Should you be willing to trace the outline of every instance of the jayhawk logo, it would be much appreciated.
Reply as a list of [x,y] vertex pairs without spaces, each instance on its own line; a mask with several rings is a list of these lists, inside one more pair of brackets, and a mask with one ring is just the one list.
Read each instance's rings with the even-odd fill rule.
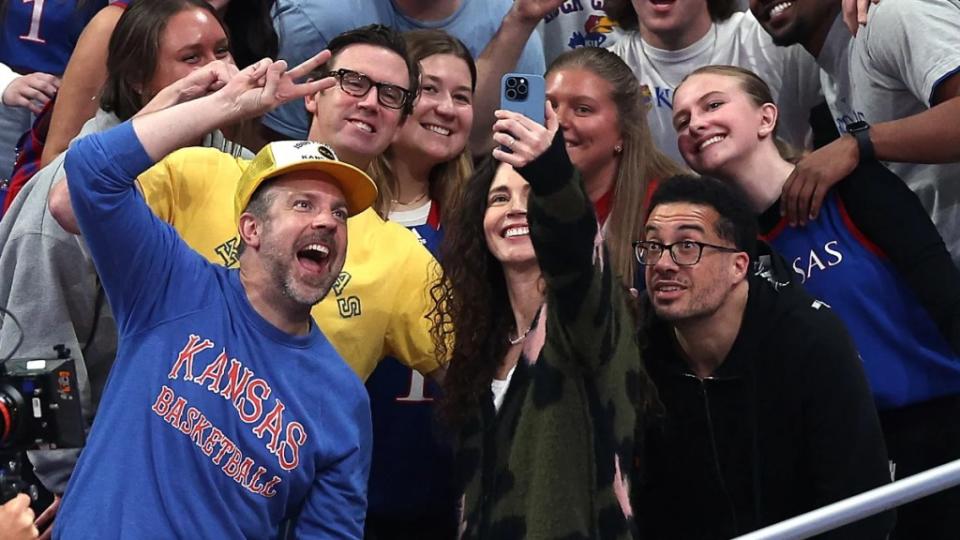
[[617,25],[616,21],[606,16],[596,15],[591,15],[586,21],[584,25],[584,33],[574,32],[567,45],[572,49],[588,46],[600,47],[607,39],[606,34],[611,33]]

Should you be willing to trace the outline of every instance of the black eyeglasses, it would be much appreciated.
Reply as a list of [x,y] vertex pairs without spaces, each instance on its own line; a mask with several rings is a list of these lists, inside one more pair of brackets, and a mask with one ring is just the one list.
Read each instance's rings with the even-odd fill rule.
[[349,95],[362,98],[367,95],[372,87],[377,87],[377,99],[380,104],[391,109],[402,109],[411,97],[411,91],[396,85],[374,81],[366,75],[358,72],[346,69],[339,69],[328,73],[339,81],[340,88]]
[[678,266],[692,266],[697,264],[702,256],[703,248],[708,247],[724,252],[735,253],[744,251],[739,249],[716,245],[690,240],[682,240],[671,244],[665,244],[655,241],[634,241],[633,245],[636,257],[639,263],[645,266],[652,266],[659,261],[664,251],[669,251],[672,259]]

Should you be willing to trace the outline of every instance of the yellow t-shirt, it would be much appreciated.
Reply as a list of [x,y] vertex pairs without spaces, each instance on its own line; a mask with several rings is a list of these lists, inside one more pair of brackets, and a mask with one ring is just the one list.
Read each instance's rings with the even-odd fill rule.
[[[435,269],[432,255],[407,228],[381,219],[373,210],[367,210],[349,219],[347,224],[348,246],[344,267],[330,292],[312,311],[315,321],[343,358],[364,381],[385,355],[392,356],[425,375],[440,367],[430,333],[430,322],[427,315],[434,306],[428,292]],[[236,268],[239,239],[234,219],[233,202],[236,184],[249,162],[209,148],[187,148],[174,153],[139,176],[138,184],[149,206],[163,220],[174,226],[186,243],[210,261]]]

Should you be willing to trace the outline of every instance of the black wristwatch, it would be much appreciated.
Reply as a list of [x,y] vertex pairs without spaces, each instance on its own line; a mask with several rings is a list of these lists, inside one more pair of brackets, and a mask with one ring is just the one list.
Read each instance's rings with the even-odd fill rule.
[[869,135],[870,125],[864,121],[856,121],[846,125],[847,132],[853,136],[857,141],[859,152],[859,161],[874,160],[875,154],[874,147]]

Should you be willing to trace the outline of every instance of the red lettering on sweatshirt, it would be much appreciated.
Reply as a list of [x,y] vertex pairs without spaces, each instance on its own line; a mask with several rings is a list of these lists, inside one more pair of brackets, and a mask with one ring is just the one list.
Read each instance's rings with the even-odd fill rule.
[[178,379],[181,367],[185,367],[185,372],[183,379],[187,381],[192,381],[192,376],[193,360],[198,353],[206,349],[212,348],[214,345],[212,341],[205,339],[201,342],[199,336],[191,334],[188,339],[187,343],[178,355],[177,359],[172,368],[168,374],[168,378],[173,379]]

